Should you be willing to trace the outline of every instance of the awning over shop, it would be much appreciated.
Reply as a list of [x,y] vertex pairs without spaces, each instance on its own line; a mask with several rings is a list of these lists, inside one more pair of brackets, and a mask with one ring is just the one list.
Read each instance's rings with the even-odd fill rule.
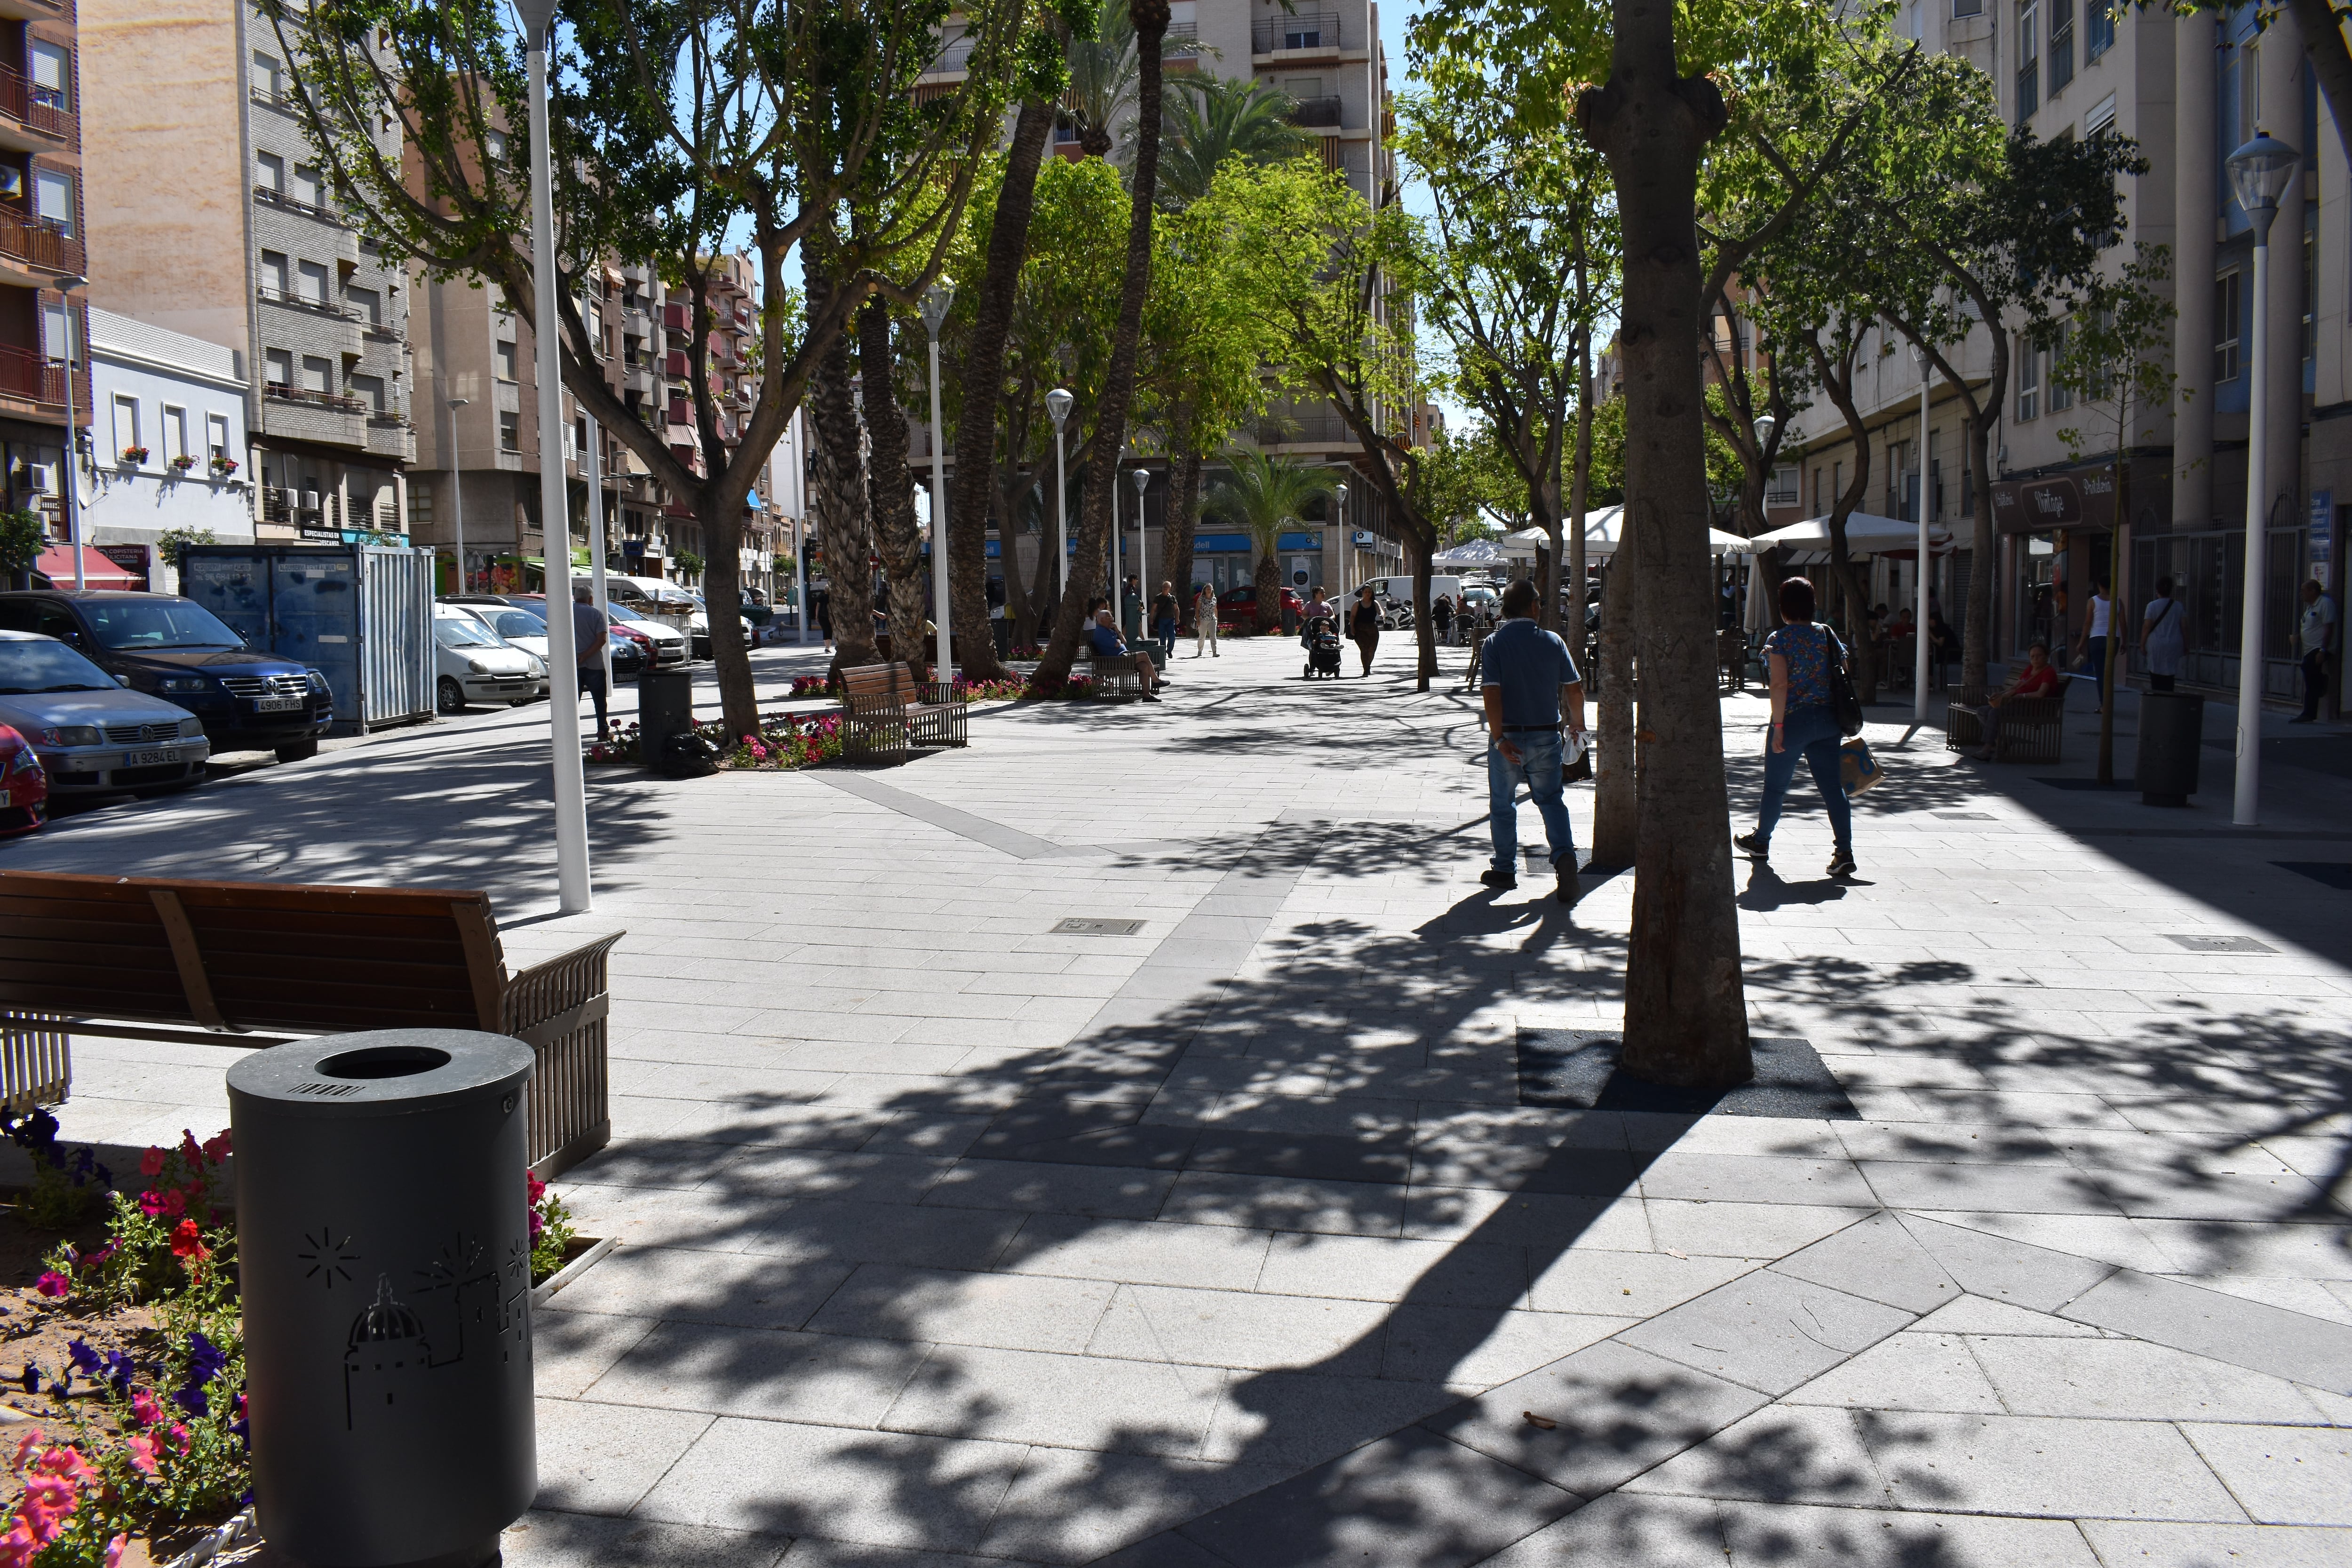
[[[144,587],[144,580],[114,563],[92,547],[81,546],[84,587],[91,589],[128,590]],[[71,590],[74,586],[74,548],[65,544],[51,544],[44,549],[34,567],[36,573],[47,578],[52,587]]]
[[[1618,548],[1622,521],[1622,506],[1614,506],[1584,513],[1586,553],[1593,561],[1612,558]],[[1504,552],[1513,559],[1533,560],[1538,548],[1548,546],[1547,537],[1540,528],[1532,528],[1504,535],[1501,542]],[[1709,553],[1718,555],[1747,551],[1750,542],[1745,538],[1709,527]],[[1564,529],[1562,543],[1563,552],[1571,547],[1569,536]]]
[[[1859,512],[1848,516],[1845,530],[1849,552],[1857,554],[1876,554],[1916,550],[1918,528],[1916,522]],[[1776,547],[1800,552],[1826,552],[1831,542],[1827,518],[1812,518],[1741,542],[1741,549],[1748,553]],[[1929,532],[1930,549],[1940,553],[1950,549],[1950,531],[1930,524]]]

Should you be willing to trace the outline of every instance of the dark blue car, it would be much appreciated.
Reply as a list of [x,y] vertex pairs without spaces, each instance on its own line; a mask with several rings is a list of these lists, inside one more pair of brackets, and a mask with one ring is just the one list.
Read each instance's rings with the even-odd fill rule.
[[133,689],[159,696],[198,717],[213,752],[269,750],[286,763],[311,756],[333,716],[333,697],[323,674],[293,659],[250,648],[239,635],[202,605],[178,595],[118,591],[34,591],[0,594],[0,627],[50,636],[74,648]]

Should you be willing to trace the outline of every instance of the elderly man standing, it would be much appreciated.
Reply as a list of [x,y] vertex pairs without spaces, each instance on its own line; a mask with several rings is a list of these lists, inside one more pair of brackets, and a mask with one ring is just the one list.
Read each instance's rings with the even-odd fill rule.
[[1520,579],[1502,595],[1503,622],[1483,645],[1483,701],[1491,742],[1488,761],[1493,865],[1479,879],[1488,887],[1505,890],[1517,886],[1517,787],[1525,784],[1544,821],[1549,860],[1556,873],[1558,902],[1573,906],[1580,894],[1580,873],[1563,791],[1564,753],[1563,709],[1567,736],[1580,741],[1585,732],[1582,682],[1563,640],[1533,620],[1538,595],[1533,583]]
[[592,586],[584,583],[575,584],[572,610],[578,682],[582,690],[592,696],[597,721],[597,740],[603,741],[610,738],[604,648],[609,635],[607,617],[595,607]]

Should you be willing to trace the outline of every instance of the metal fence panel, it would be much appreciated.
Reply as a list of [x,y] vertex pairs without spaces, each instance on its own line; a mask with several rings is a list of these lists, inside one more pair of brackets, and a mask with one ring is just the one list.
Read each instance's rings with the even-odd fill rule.
[[434,662],[431,629],[434,558],[431,552],[394,547],[362,546],[362,689],[365,695],[365,721],[371,725],[430,715],[434,709]]

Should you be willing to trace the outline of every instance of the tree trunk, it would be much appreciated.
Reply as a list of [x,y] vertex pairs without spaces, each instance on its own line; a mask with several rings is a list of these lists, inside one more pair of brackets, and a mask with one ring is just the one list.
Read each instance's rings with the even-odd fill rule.
[[1174,584],[1180,608],[1180,625],[1188,616],[1192,595],[1193,550],[1197,535],[1199,496],[1204,458],[1193,449],[1192,420],[1189,409],[1180,410],[1173,431],[1174,464],[1162,532],[1161,578]]
[[1438,671],[1433,618],[1430,612],[1433,552],[1416,529],[1401,530],[1412,579],[1412,594],[1417,656],[1416,691],[1427,692]]
[[[1265,545],[1254,574],[1255,598],[1253,619],[1255,631],[1262,635],[1275,630],[1280,625],[1280,604],[1281,584],[1277,553],[1270,542]],[[1344,605],[1340,609],[1343,623],[1347,613]]]
[[[1846,539],[1846,508],[1835,510],[1829,521],[1831,570],[1845,616],[1845,629],[1855,661],[1854,676],[1858,700],[1866,704],[1876,701],[1877,650],[1868,636],[1866,601]],[[1857,467],[1862,468],[1867,459],[1857,458]]]
[[[1990,455],[1989,417],[1970,416],[1967,425],[1969,460],[1975,482],[1971,560],[1964,635],[1960,701],[1967,705],[1982,705],[1987,691],[1987,668],[1991,640],[1995,536],[1988,459]],[[1996,374],[1992,384],[1998,391],[2004,378]]]
[[[704,571],[704,590],[712,651],[728,735],[737,737],[758,732],[757,701],[741,616],[740,561],[742,532],[740,508],[722,509],[712,506],[707,489],[697,508],[709,553]],[[722,510],[733,510],[732,518],[718,515]]]
[[1547,440],[1541,466],[1545,478],[1532,489],[1539,525],[1544,529],[1548,543],[1540,555],[1538,577],[1539,598],[1538,625],[1557,634],[1560,629],[1560,602],[1563,567],[1566,556],[1564,521],[1561,514],[1560,455],[1559,431],[1555,427]]
[[1634,615],[1632,586],[1634,546],[1621,521],[1619,547],[1608,567],[1604,582],[1599,643],[1594,818],[1591,864],[1596,869],[1621,869],[1634,863],[1639,813],[1635,780],[1634,666]]
[[[2120,658],[2126,621],[2122,544],[2126,521],[2130,516],[2128,448],[2119,440],[2114,467],[2116,504],[2110,539],[2110,560],[2107,584],[2111,606],[2102,682],[2105,695],[2101,704],[2097,782],[2105,785],[2114,784],[2114,730]],[[2118,422],[2128,430],[2128,402],[2118,404],[2126,413]]]
[[895,393],[896,357],[888,303],[877,295],[862,305],[857,317],[858,364],[867,447],[867,487],[877,553],[883,562],[888,602],[888,618],[894,660],[920,667],[932,661],[936,652],[923,637],[926,563],[922,552],[923,533],[915,509],[908,421]]
[[1139,112],[1131,181],[1131,215],[1119,309],[1097,414],[1094,445],[1103,460],[1088,463],[1071,579],[1061,599],[1053,637],[1041,659],[1038,674],[1048,679],[1066,677],[1076,653],[1085,599],[1105,573],[1115,490],[1120,481],[1119,457],[1126,445],[1129,410],[1133,399],[1142,311],[1151,276],[1151,251],[1163,95],[1161,49],[1170,17],[1170,0],[1129,0],[1137,35]]
[[1643,698],[1635,886],[1626,976],[1623,1067],[1638,1077],[1681,1087],[1727,1088],[1753,1078],[1741,981],[1739,939],[1730,862],[1712,596],[1695,590],[1709,579],[1703,385],[1696,344],[1703,282],[1695,219],[1698,160],[1727,118],[1719,90],[1706,77],[1677,78],[1673,8],[1647,0],[1616,0],[1611,82],[1580,97],[1584,130],[1611,163],[1620,200],[1624,257],[1622,320],[1628,412],[1625,535],[1638,541],[1634,591]]
[[[850,393],[851,366],[845,337],[838,333],[812,369],[809,401],[815,471],[811,497],[833,582],[830,608],[837,653],[836,667],[846,668],[879,662],[872,627],[871,546],[858,425]],[[834,287],[824,275],[816,244],[803,244],[806,306],[813,321],[821,311]]]
[[[1572,653],[1581,659],[1585,647],[1588,558],[1588,543],[1584,516],[1588,507],[1592,450],[1591,379],[1589,329],[1580,329],[1577,335],[1578,393],[1579,405],[1571,470],[1569,569],[1570,580],[1568,608],[1572,619],[1565,636]],[[1579,300],[1585,299],[1586,264],[1580,255],[1577,268]]]
[[[958,658],[967,676],[974,680],[1003,678],[986,600],[985,525],[996,487],[996,411],[1003,374],[1003,361],[1043,152],[1055,116],[1055,105],[1024,99],[1020,105],[988,243],[986,265],[961,369],[961,393],[953,458],[954,472],[949,505],[950,594]],[[1016,566],[1013,533],[1000,524],[1000,567],[1007,584],[1008,611]]]

